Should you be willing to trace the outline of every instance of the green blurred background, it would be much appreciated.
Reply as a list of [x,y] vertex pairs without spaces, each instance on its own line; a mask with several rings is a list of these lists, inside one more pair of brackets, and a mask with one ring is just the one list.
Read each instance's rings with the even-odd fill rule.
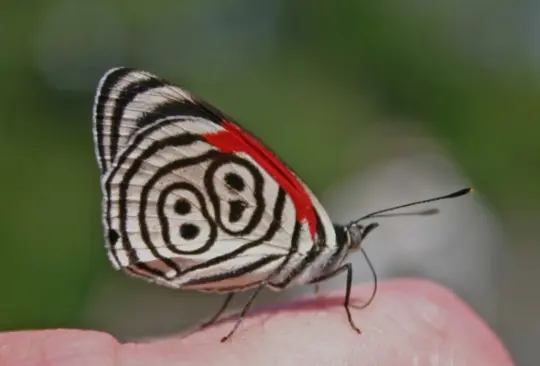
[[[540,262],[539,258],[540,176],[540,3],[532,1],[464,0],[363,1],[353,0],[316,1],[284,0],[165,1],[5,1],[1,15],[0,164],[2,175],[0,241],[2,296],[0,303],[0,328],[87,327],[103,329],[128,337],[156,333],[160,329],[124,331],[123,324],[111,325],[121,306],[113,305],[128,298],[143,301],[156,291],[163,301],[185,295],[184,302],[211,311],[217,303],[205,295],[186,295],[154,288],[114,272],[106,260],[100,218],[100,188],[91,135],[91,111],[94,90],[101,75],[110,67],[122,65],[147,69],[187,87],[231,114],[271,146],[303,177],[317,194],[323,195],[347,180],[397,156],[424,148],[418,141],[428,140],[459,168],[462,180],[472,183],[505,239],[493,259],[494,308],[485,316],[511,350],[519,365],[532,365],[536,345],[540,344]],[[137,321],[136,316],[125,321],[126,325]]]

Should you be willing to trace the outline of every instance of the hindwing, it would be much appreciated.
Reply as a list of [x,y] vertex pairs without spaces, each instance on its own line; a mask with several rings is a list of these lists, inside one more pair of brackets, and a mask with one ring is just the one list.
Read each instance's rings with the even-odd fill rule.
[[294,254],[304,253],[304,258],[316,246],[323,247],[335,245],[335,231],[326,213],[316,198],[292,171],[257,139],[220,111],[187,91],[147,72],[125,68],[117,68],[108,72],[101,81],[95,98],[93,131],[97,158],[102,177],[103,205],[103,219],[109,256],[115,266],[135,275],[169,286],[221,291],[231,291],[247,288],[280,273],[284,274]]

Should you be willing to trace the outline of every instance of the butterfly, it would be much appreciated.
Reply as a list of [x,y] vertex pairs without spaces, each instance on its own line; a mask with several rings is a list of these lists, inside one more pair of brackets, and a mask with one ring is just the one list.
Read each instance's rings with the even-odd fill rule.
[[469,192],[468,188],[448,195],[378,211],[344,225],[333,223],[323,206],[303,181],[265,145],[230,117],[190,92],[146,71],[122,67],[109,70],[99,82],[93,106],[93,136],[100,173],[102,194],[102,219],[108,256],[114,267],[132,275],[163,286],[228,294],[217,314],[206,325],[216,322],[236,292],[255,289],[233,328],[221,341],[228,340],[237,329],[258,293],[265,287],[278,291],[295,285],[315,284],[346,272],[346,291],[343,303],[350,326],[359,333],[350,313],[350,297],[353,267],[346,260],[350,253],[359,250],[364,239],[378,224],[361,225],[361,221],[391,210],[436,200],[460,196]]

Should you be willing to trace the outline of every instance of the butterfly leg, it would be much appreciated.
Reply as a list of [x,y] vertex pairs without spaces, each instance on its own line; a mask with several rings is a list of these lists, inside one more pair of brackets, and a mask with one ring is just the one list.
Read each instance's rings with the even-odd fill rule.
[[247,312],[250,308],[254,300],[263,288],[267,285],[267,281],[263,281],[256,289],[247,302],[240,314],[232,330],[225,336],[221,339],[221,342],[224,342],[228,340],[237,330],[241,324]]
[[205,328],[211,325],[216,322],[223,313],[229,304],[233,297],[234,297],[235,293],[230,293],[226,296],[225,300],[217,312],[212,318],[200,325],[200,329]]
[[315,283],[323,281],[334,277],[346,271],[347,275],[346,280],[346,291],[343,305],[346,311],[348,321],[353,330],[357,332],[357,333],[361,333],[360,329],[356,326],[352,318],[350,310],[350,296],[352,285],[352,263],[347,263],[342,266],[311,281],[311,283]]
[[358,309],[363,309],[370,305],[374,299],[378,289],[378,278],[374,267],[366,252],[362,247],[361,251],[373,275],[374,284],[372,292],[370,298],[365,302],[361,305],[351,305],[353,308]]
[[318,296],[320,291],[320,285],[319,283],[315,283],[314,286],[314,292],[315,296]]

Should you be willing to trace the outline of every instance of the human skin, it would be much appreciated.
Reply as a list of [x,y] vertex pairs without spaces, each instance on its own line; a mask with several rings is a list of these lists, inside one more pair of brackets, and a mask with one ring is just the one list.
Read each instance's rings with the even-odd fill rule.
[[[220,340],[231,328],[235,319],[230,319],[198,332],[149,341],[121,343],[106,333],[87,330],[55,330],[21,331],[0,333],[0,366],[165,366],[202,365],[206,366],[251,365],[366,365],[389,366],[412,365],[457,366],[461,365],[486,366],[513,365],[510,356],[496,336],[474,312],[449,291],[428,281],[403,279],[385,282],[380,285],[375,301],[365,309],[352,311],[355,322],[362,329],[362,334],[357,334],[349,327],[342,304],[343,292],[334,292],[299,301],[287,306],[252,312],[228,342],[220,344]],[[369,296],[370,287],[363,285],[353,288],[353,301],[360,303]]]

